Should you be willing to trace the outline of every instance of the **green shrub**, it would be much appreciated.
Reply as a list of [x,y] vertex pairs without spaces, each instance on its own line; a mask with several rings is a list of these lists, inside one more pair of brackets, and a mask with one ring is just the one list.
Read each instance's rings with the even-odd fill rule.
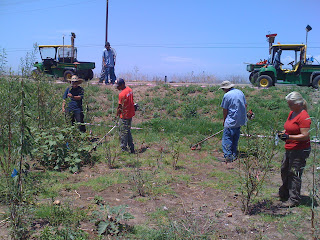
[[106,234],[114,235],[118,235],[122,233],[126,232],[131,229],[130,228],[126,223],[129,219],[134,219],[134,218],[131,214],[126,211],[127,206],[125,205],[116,206],[112,207],[107,205],[100,205],[100,209],[92,213],[96,217],[95,224],[97,228],[99,235]]
[[52,227],[46,226],[42,232],[41,232],[39,237],[35,237],[36,239],[43,240],[88,240],[89,238],[88,234],[80,229],[74,228],[69,227],[60,229],[56,227]]
[[91,154],[92,146],[86,134],[80,133],[76,127],[72,126],[67,128],[61,128],[55,127],[45,130],[39,131],[33,127],[31,130],[34,137],[34,148],[32,152],[34,158],[43,166],[56,170],[62,170],[68,168],[71,172],[75,172],[79,171],[80,167],[85,164],[90,163],[92,159]]

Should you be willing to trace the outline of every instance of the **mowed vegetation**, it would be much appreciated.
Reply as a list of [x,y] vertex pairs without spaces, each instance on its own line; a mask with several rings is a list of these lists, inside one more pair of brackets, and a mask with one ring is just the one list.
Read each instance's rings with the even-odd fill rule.
[[85,95],[84,104],[87,133],[82,135],[77,128],[69,125],[61,111],[62,95],[68,84],[58,84],[42,75],[34,80],[12,76],[1,76],[0,81],[0,125],[1,129],[0,160],[0,199],[1,235],[4,239],[170,239],[316,239],[320,237],[318,204],[319,200],[319,159],[318,144],[314,144],[303,177],[303,203],[294,209],[283,209],[271,193],[276,193],[280,184],[280,165],[284,150],[283,143],[274,137],[277,130],[282,130],[289,112],[284,96],[293,91],[299,91],[308,102],[309,114],[312,118],[311,138],[317,139],[319,135],[319,92],[310,88],[302,88],[295,86],[279,86],[268,89],[258,89],[247,86],[240,87],[247,97],[248,106],[255,114],[255,118],[242,128],[242,133],[253,137],[242,136],[239,143],[240,159],[228,165],[219,161],[222,156],[221,143],[221,133],[205,142],[192,152],[191,146],[222,129],[222,112],[220,105],[224,93],[215,85],[174,86],[162,83],[129,84],[140,107],[133,120],[132,132],[137,154],[132,154],[120,152],[117,128],[98,143],[117,121],[115,116],[118,92],[114,87],[84,83]]

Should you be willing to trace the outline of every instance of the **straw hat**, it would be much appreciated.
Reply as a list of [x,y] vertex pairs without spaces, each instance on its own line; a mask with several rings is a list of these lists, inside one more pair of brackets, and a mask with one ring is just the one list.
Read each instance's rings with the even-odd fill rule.
[[229,81],[223,81],[220,85],[220,89],[229,89],[235,86],[235,84],[233,84]]
[[77,75],[73,75],[69,81],[72,83],[73,82],[77,82],[81,83],[84,81],[81,79],[79,79]]

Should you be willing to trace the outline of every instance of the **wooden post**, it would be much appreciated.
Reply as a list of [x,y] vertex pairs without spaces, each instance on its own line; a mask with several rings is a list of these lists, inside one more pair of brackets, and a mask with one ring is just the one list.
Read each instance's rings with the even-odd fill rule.
[[106,25],[105,40],[105,44],[108,40],[108,4],[109,0],[107,0],[106,3]]

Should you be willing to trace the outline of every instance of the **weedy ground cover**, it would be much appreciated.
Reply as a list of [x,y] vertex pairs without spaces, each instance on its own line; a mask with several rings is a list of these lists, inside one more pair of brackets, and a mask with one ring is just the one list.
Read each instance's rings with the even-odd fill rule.
[[[279,166],[284,152],[283,143],[275,144],[274,132],[282,129],[289,112],[284,97],[291,91],[299,91],[309,103],[309,113],[313,118],[311,136],[318,138],[319,111],[318,106],[319,92],[308,88],[299,88],[295,86],[278,86],[268,89],[257,89],[247,85],[241,88],[247,97],[248,107],[254,111],[255,119],[242,128],[243,134],[267,136],[262,138],[247,138],[242,136],[239,143],[240,159],[232,165],[219,162],[221,155],[221,134],[203,143],[200,150],[191,151],[190,146],[222,129],[222,113],[220,105],[224,93],[216,86],[201,87],[197,85],[175,87],[168,84],[158,83],[154,86],[144,85],[130,85],[140,106],[134,118],[132,131],[137,154],[120,153],[117,129],[96,146],[92,139],[101,139],[116,123],[115,113],[118,92],[114,87],[84,83],[85,94],[84,105],[87,134],[81,134],[67,124],[60,110],[63,92],[67,84],[57,84],[43,76],[35,81],[24,79],[23,94],[21,89],[21,77],[1,77],[0,86],[2,105],[0,105],[1,143],[0,156],[2,181],[0,185],[0,192],[2,224],[12,227],[11,235],[15,240],[27,236],[31,239],[81,239],[260,239],[308,239],[319,236],[319,213],[318,206],[319,174],[318,145],[313,145],[313,155],[309,159],[303,178],[303,205],[293,209],[281,209],[271,194],[277,192],[280,182]],[[13,168],[19,173],[12,177]],[[11,201],[16,208],[10,208]],[[97,151],[91,151],[95,145]],[[57,199],[60,205],[54,205]],[[21,99],[24,103],[21,109]]]

